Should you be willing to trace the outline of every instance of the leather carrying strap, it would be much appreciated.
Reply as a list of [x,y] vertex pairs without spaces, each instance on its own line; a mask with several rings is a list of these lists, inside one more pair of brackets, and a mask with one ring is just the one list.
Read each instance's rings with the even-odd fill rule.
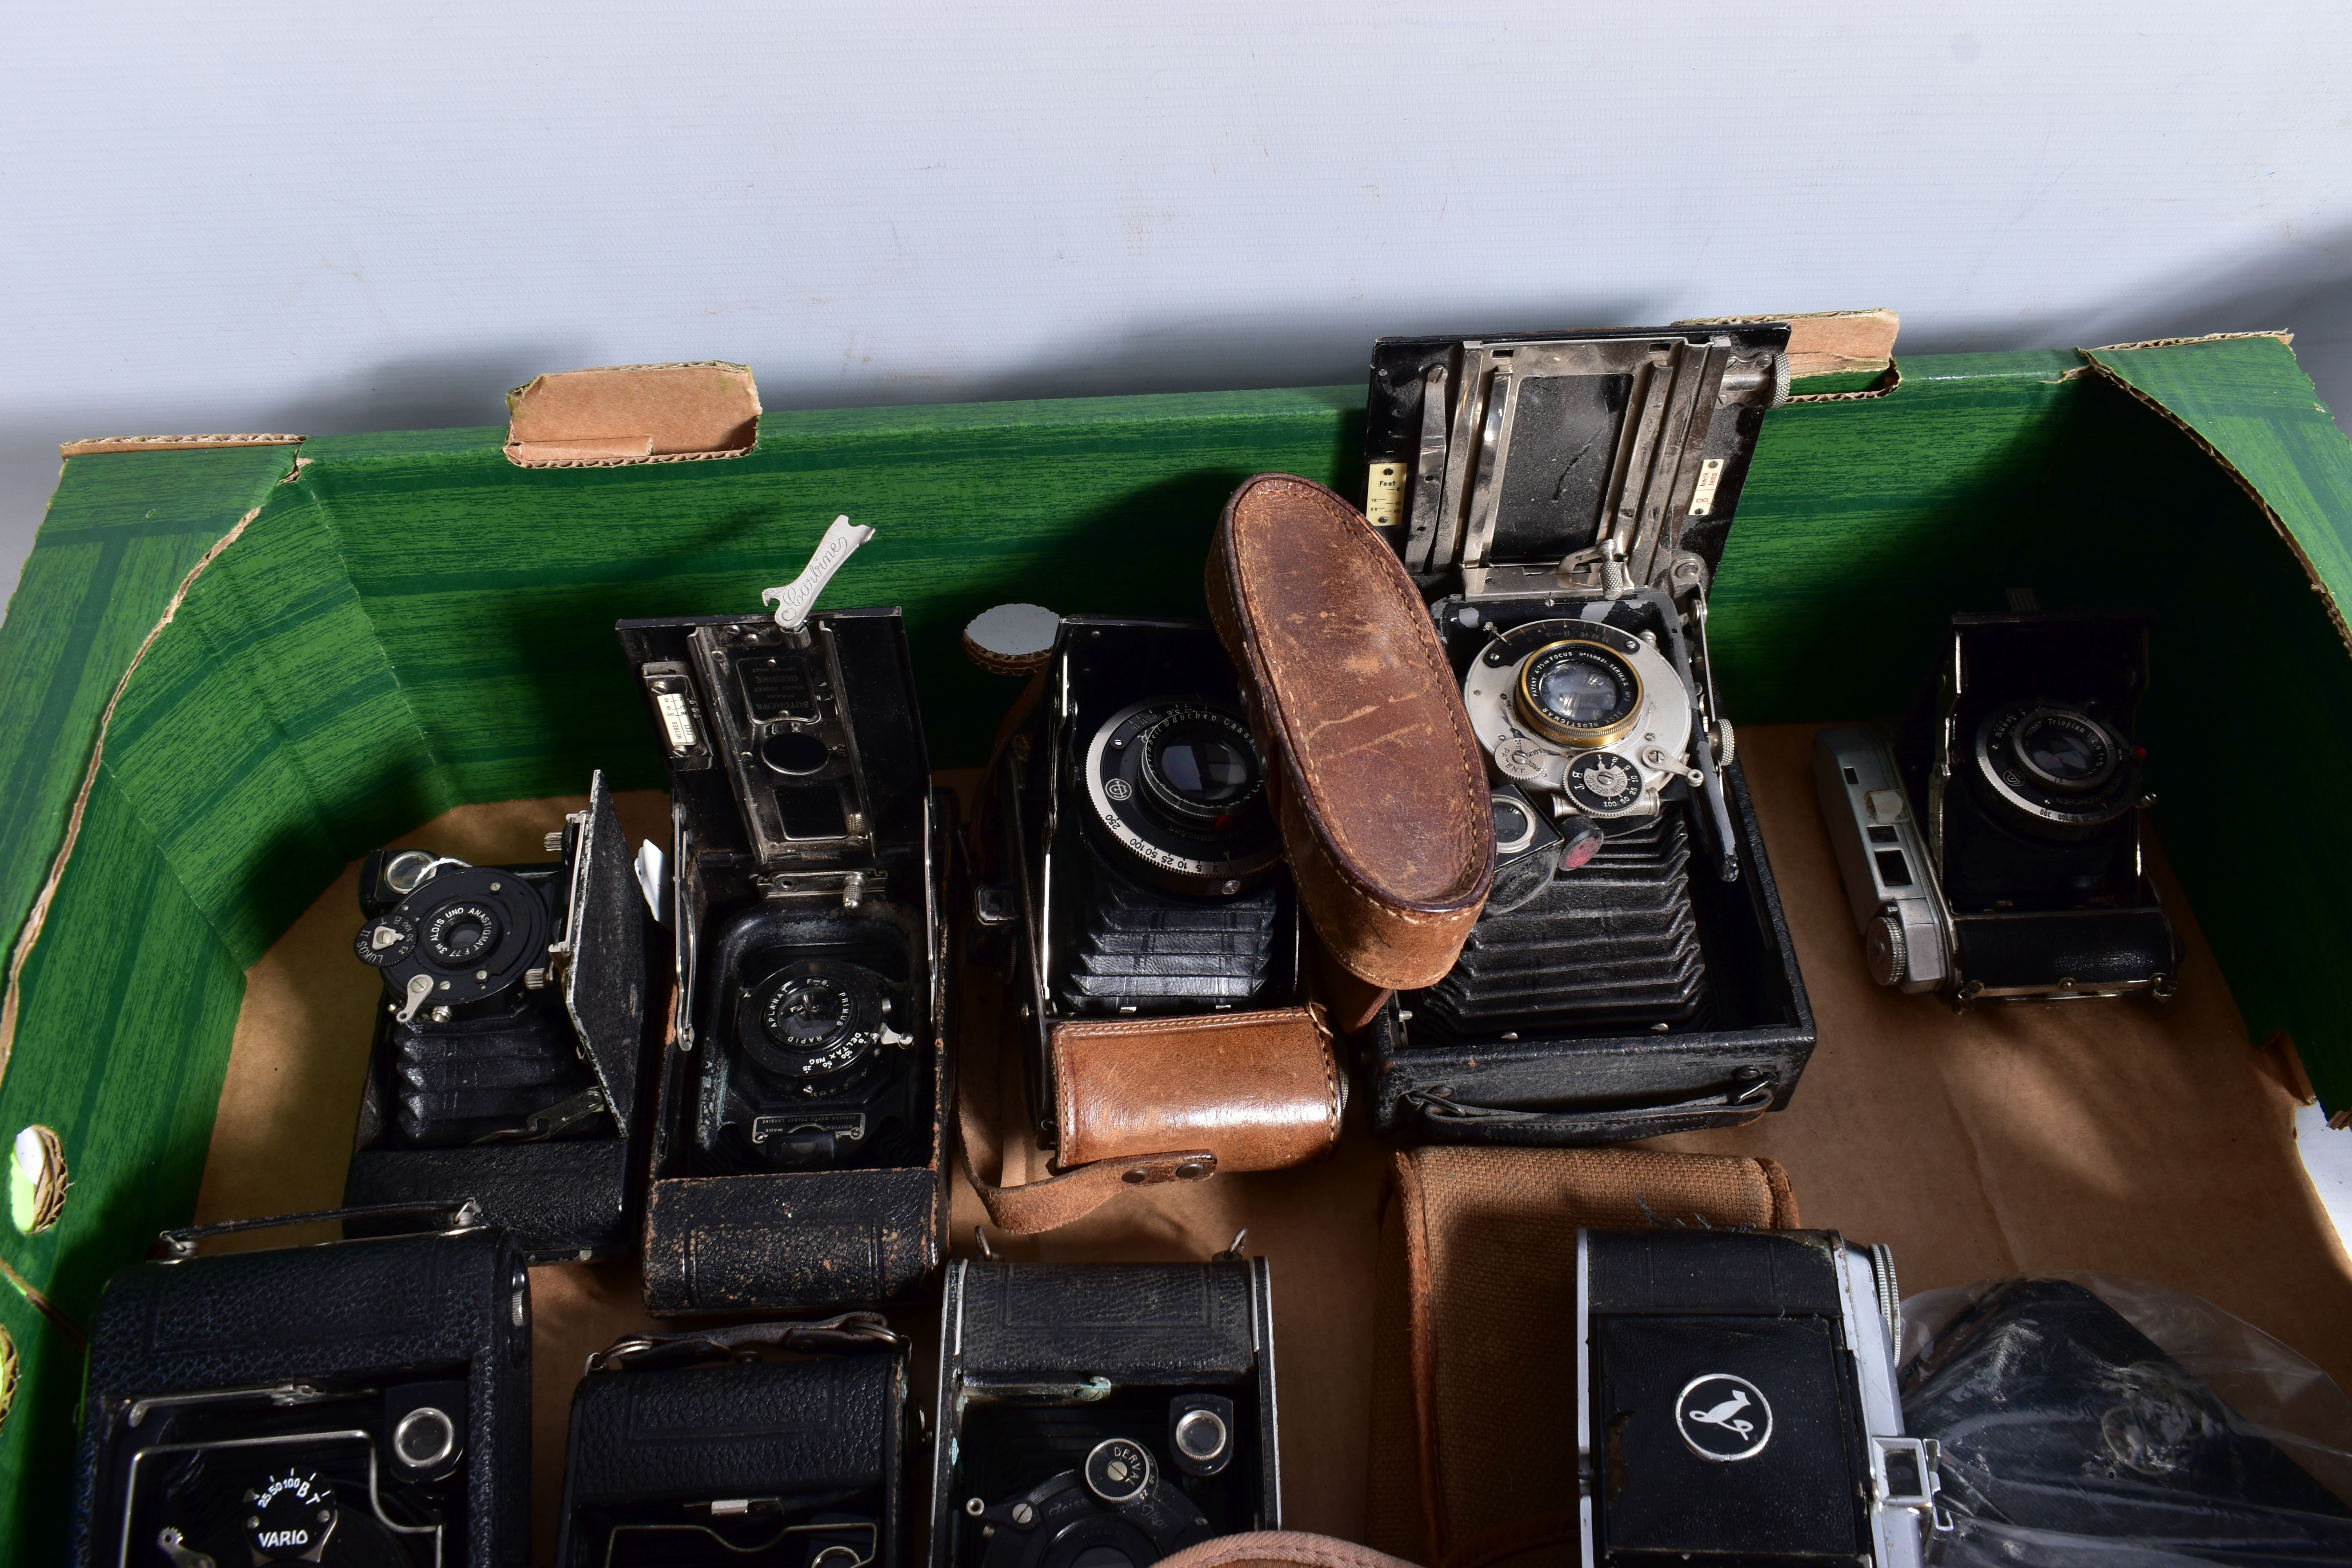
[[1216,1170],[1216,1156],[1206,1151],[1177,1152],[1101,1161],[1029,1184],[1005,1187],[981,1175],[972,1151],[988,1143],[967,1100],[959,1096],[960,1159],[994,1227],[1009,1235],[1028,1235],[1055,1229],[1087,1216],[1127,1187],[1205,1178]]

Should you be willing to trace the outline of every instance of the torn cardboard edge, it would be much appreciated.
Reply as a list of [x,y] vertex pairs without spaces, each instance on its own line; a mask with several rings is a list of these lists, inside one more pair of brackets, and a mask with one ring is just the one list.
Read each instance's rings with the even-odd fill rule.
[[2100,346],[2075,351],[2086,354],[2090,353],[2171,347],[2197,343],[2265,337],[2273,338],[2291,349],[2294,333],[2289,329],[2218,332],[2190,336],[2179,336]]
[[1885,397],[1898,389],[1903,379],[1898,363],[1890,361],[1877,380],[1868,386],[1847,391],[1800,394],[1792,394],[1785,402],[1784,406],[1862,401]]
[[201,434],[94,437],[61,443],[58,450],[62,458],[110,453],[189,450],[300,445],[307,437],[297,434]]
[[[70,807],[58,848],[10,950],[4,978],[0,978],[0,1083],[5,1081],[13,1053],[20,1012],[23,972],[40,939],[46,921],[75,850],[94,786],[100,773],[110,723],[135,673],[159,637],[173,622],[194,584],[219,555],[240,539],[267,506],[267,500],[247,511],[188,571],[116,681],[99,721],[79,788]],[[309,460],[297,458],[277,482],[281,485],[297,481]],[[250,439],[250,445],[287,445],[302,437]]]
[[[1901,326],[1899,313],[1890,309],[1874,308],[1859,310],[1704,318],[1672,323],[1677,326],[1741,325],[1784,321],[1791,329],[1786,353],[1792,380],[1835,374],[1885,373],[1894,368],[1894,346]],[[1790,401],[1841,400],[1885,395],[1881,389],[1870,388],[1857,392],[1819,395]]]
[[614,366],[542,374],[507,395],[511,419],[504,455],[516,466],[527,468],[603,468],[737,458],[755,449],[761,410],[752,373],[744,365],[723,362]]
[[2199,343],[2256,338],[2273,338],[2291,349],[2292,332],[2284,331],[2213,333],[2075,351],[2086,360],[2084,368],[2150,409],[2187,438],[2236,483],[2267,519],[2274,533],[2290,551],[2315,593],[2318,595],[2336,632],[2348,653],[2352,653],[2352,626],[2347,624],[2343,607],[2278,510],[2232,460],[2179,415],[2095,356],[2101,353],[2159,350]]

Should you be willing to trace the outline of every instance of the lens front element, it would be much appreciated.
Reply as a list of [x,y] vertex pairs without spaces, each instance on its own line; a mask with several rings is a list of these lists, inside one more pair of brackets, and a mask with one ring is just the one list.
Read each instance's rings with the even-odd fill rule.
[[2018,760],[2042,782],[2062,790],[2086,791],[2097,788],[2113,773],[2117,762],[2116,752],[2101,728],[2083,715],[2059,710],[2041,710],[2028,713],[2015,725],[2014,744]]
[[1180,712],[1150,730],[1142,738],[1144,782],[1155,805],[1180,826],[1213,831],[1230,826],[1235,814],[1257,796],[1262,784],[1256,758],[1245,729],[1224,715],[1198,710]]
[[1539,734],[1557,743],[1580,747],[1601,747],[1630,734],[1642,703],[1641,681],[1629,662],[1615,651],[1592,640],[1563,639],[1538,650],[1522,666],[1517,696],[1520,717]]

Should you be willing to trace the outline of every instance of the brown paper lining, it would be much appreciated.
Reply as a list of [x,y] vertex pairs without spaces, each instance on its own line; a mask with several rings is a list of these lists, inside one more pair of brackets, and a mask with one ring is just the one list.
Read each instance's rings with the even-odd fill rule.
[[[2155,868],[2189,949],[2179,999],[1993,1008],[1966,1016],[1871,984],[1811,791],[1809,725],[1743,730],[1742,754],[1821,1030],[1821,1043],[1789,1109],[1741,1129],[1681,1135],[1646,1147],[1772,1157],[1786,1168],[1806,1224],[1891,1246],[1906,1292],[2035,1268],[2108,1269],[2202,1294],[2288,1342],[2352,1387],[2352,1271],[2294,1152],[2293,1096],[2247,1035],[2195,921],[2159,857]],[[990,1238],[999,1256],[1044,1260],[1200,1260],[1249,1230],[1247,1250],[1272,1259],[1286,1526],[1361,1541],[1400,1476],[1411,1455],[1373,1451],[1375,1276],[1393,1151],[1366,1125],[1357,1094],[1333,1157],[1294,1170],[1139,1188],[1082,1221],[1042,1237]],[[251,970],[196,1217],[213,1219],[330,1205],[340,1196],[378,978],[348,956],[359,913],[348,873]],[[572,1390],[587,1352],[645,1325],[634,1261],[535,1268],[534,1500],[538,1557],[551,1554]],[[1009,1183],[1045,1176],[1046,1157],[1028,1131],[1017,1049],[999,1047],[995,1009],[973,1005],[961,1022],[960,1076]],[[541,858],[537,836],[577,801],[463,807],[402,839],[484,860]],[[935,1374],[936,1307],[893,1313],[915,1341],[918,1398]],[[645,791],[618,798],[632,841],[667,833],[665,797]],[[952,1191],[955,1251],[972,1256],[984,1209],[959,1173]],[[1383,1398],[1380,1431],[1394,1432],[1395,1400]],[[941,776],[968,794],[977,773]]]
[[720,362],[605,367],[541,375],[507,395],[511,418],[505,453],[511,462],[525,468],[600,468],[734,458],[755,448],[761,406],[752,373],[746,366]]

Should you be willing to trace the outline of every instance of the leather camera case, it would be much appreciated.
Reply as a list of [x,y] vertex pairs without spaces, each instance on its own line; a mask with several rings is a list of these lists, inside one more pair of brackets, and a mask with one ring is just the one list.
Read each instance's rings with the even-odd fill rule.
[[[527,1563],[530,1551],[530,1330],[528,1270],[521,1247],[503,1230],[479,1228],[138,1263],[109,1281],[93,1322],[75,1497],[71,1561],[87,1568],[117,1561],[131,1454],[166,1424],[152,1408],[131,1420],[137,1402],[301,1384],[331,1391],[436,1379],[464,1383],[462,1539],[446,1544],[446,1561],[501,1568]],[[152,1541],[131,1543],[134,1561],[155,1556]],[[365,1494],[341,1497],[345,1510],[365,1507]]]
[[[549,896],[561,917],[568,901],[580,911],[580,929],[559,934],[565,952],[543,1002],[566,1016],[611,1120],[595,1135],[434,1148],[407,1147],[390,1132],[399,1087],[391,1075],[393,1021],[390,1006],[377,1008],[374,1043],[342,1201],[350,1207],[475,1202],[485,1222],[509,1229],[534,1261],[614,1257],[629,1250],[642,1207],[646,1142],[637,1112],[651,1020],[649,926],[630,850],[603,773],[592,777],[589,805],[566,828],[578,866],[572,889],[560,884],[558,866],[485,868],[550,875]],[[350,1235],[383,1233],[393,1227],[353,1221]],[[379,850],[370,862],[372,870],[387,854]]]
[[602,1367],[598,1357],[573,1394],[565,1474],[559,1568],[604,1568],[615,1523],[652,1521],[673,1526],[693,1516],[686,1506],[740,1499],[777,1500],[785,1519],[746,1521],[755,1538],[823,1512],[873,1520],[874,1540],[852,1525],[844,1540],[877,1564],[903,1560],[908,1359],[900,1348],[778,1361],[727,1360],[741,1335],[781,1330],[785,1346],[794,1343],[793,1326],[752,1324],[716,1346],[717,1363]]
[[[1208,559],[1206,590],[1214,625],[1243,680],[1301,900],[1327,954],[1372,991],[1429,985],[1447,973],[1480,913],[1492,881],[1495,843],[1483,756],[1464,710],[1460,689],[1418,592],[1391,551],[1353,507],[1325,487],[1288,475],[1259,475],[1236,490],[1224,509]],[[1342,1026],[1354,1027],[1370,1006],[1344,1007]]]
[[[1338,1140],[1346,1085],[1320,1006],[1312,1000],[1294,887],[1272,826],[1262,819],[1251,878],[1203,895],[1150,884],[1151,866],[1088,816],[1110,809],[1079,776],[1107,756],[1103,737],[1128,714],[1202,704],[1229,710],[1227,738],[1240,743],[1243,700],[1233,672],[1210,628],[1190,622],[1066,616],[1044,668],[1006,722],[975,842],[1008,933],[1007,1026],[1022,1046],[1031,1112],[1058,1174],[1024,1186],[1002,1186],[971,1172],[993,1222],[1014,1234],[1054,1228],[1087,1214],[1124,1187],[1291,1166],[1325,1154]],[[1108,994],[1145,973],[1179,988],[1173,996]],[[991,1141],[969,1128],[965,1151]]]
[[1433,1146],[1400,1152],[1376,1269],[1367,1542],[1417,1563],[1578,1561],[1578,1407],[1581,1343],[1576,1332],[1578,1231],[1664,1227],[1793,1229],[1801,1220],[1785,1173],[1771,1160],[1626,1150],[1511,1150]]
[[[819,612],[798,638],[762,616],[622,621],[617,629],[668,763],[672,784],[671,924],[680,980],[658,1073],[644,1244],[645,1300],[656,1316],[902,1301],[919,1291],[946,1253],[950,985],[943,921],[955,835],[954,796],[933,789],[903,621],[896,608]],[[887,1017],[911,1080],[895,1156],[847,1156],[825,1168],[715,1170],[701,1140],[706,1063],[725,1063],[730,965],[756,944],[800,959],[844,957],[890,969],[897,1011]],[[785,773],[760,782],[751,752],[787,709],[833,749],[804,786]],[[820,836],[803,838],[775,815],[782,796],[753,795],[786,785],[833,790]],[[801,678],[772,689],[741,664],[789,656]]]
[[930,1568],[977,1563],[983,1525],[969,1504],[1001,1505],[1042,1479],[1079,1466],[1098,1441],[1122,1436],[1152,1450],[1162,1475],[1192,1487],[1171,1465],[1171,1400],[1202,1395],[1224,1406],[1232,1450],[1216,1474],[1192,1490],[1214,1535],[1282,1528],[1269,1270],[1265,1259],[1222,1258],[1201,1264],[1030,1264],[957,1258],[945,1275],[931,1483]]

